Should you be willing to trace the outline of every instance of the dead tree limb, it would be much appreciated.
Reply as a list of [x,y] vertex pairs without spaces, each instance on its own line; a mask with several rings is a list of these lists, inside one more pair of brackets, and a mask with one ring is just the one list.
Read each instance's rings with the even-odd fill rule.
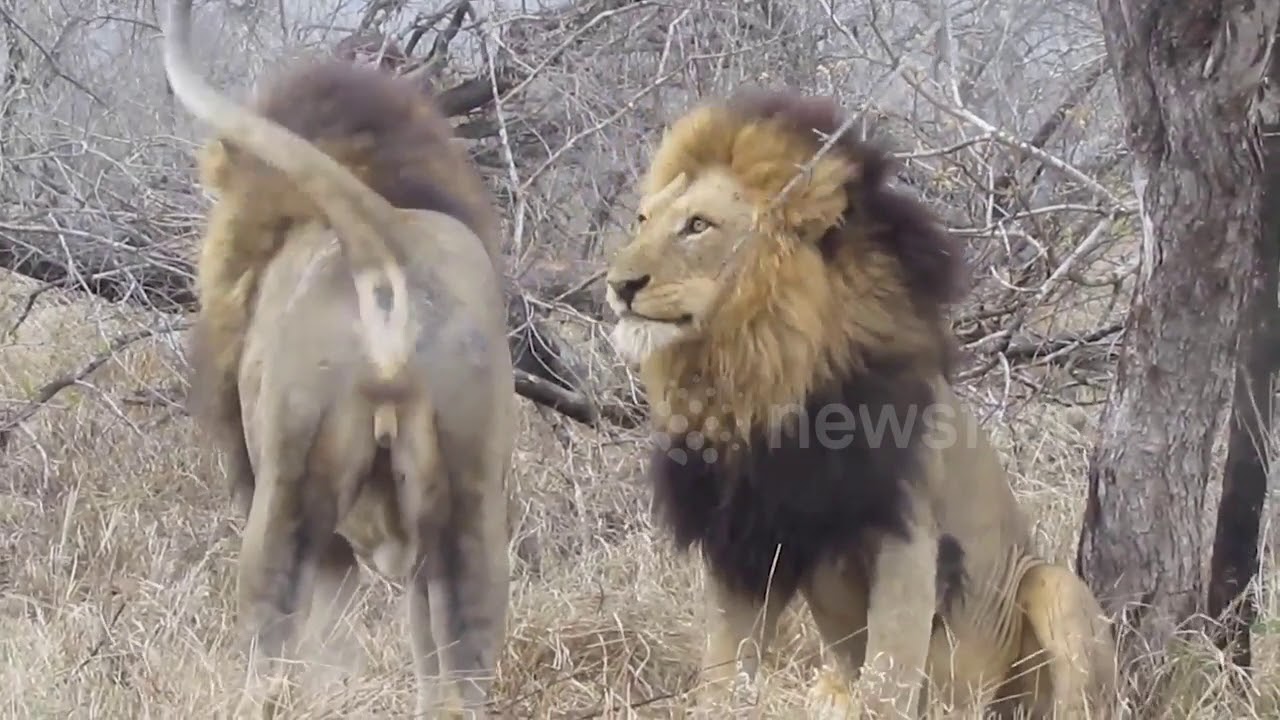
[[[1208,615],[1223,624],[1214,634],[1219,649],[1226,651],[1238,667],[1252,667],[1251,630],[1258,613],[1256,598],[1246,590],[1259,571],[1259,533],[1269,471],[1269,440],[1273,423],[1274,400],[1273,381],[1278,365],[1272,349],[1280,329],[1280,308],[1277,304],[1277,292],[1280,285],[1280,168],[1275,167],[1280,158],[1280,124],[1272,123],[1264,127],[1264,146],[1261,230],[1256,240],[1257,254],[1252,285],[1246,300],[1237,361],[1227,453],[1212,552],[1208,593]],[[1275,81],[1280,60],[1273,54],[1269,76]]]
[[96,355],[77,369],[58,376],[42,385],[31,398],[16,408],[0,416],[0,453],[7,450],[14,430],[22,423],[30,419],[61,392],[83,380],[102,366],[118,353],[136,342],[183,329],[187,326],[185,322],[171,327],[161,328],[151,328],[126,334],[115,339],[107,349]]
[[50,224],[0,222],[0,268],[44,283],[54,288],[84,292],[114,302],[128,302],[168,312],[194,307],[196,300],[193,289],[194,270],[190,263],[153,246],[139,246],[108,241],[91,233],[56,227]]

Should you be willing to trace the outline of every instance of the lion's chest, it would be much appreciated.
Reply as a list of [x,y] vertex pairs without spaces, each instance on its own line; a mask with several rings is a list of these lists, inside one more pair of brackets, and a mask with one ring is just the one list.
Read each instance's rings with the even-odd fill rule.
[[[762,596],[769,587],[792,590],[825,555],[853,551],[874,532],[907,533],[906,503],[911,484],[920,476],[916,461],[920,423],[902,425],[901,420],[928,397],[925,390],[872,382],[863,377],[807,401],[793,432],[764,429],[754,435],[748,450],[728,455],[721,450],[710,454],[697,442],[691,447],[686,434],[660,436],[649,466],[658,517],[682,550],[697,543],[713,572],[742,591]],[[899,425],[898,432],[882,425],[878,433],[874,422],[883,418]],[[842,432],[832,432],[834,415],[853,419],[840,425]],[[859,416],[873,419],[865,428],[858,421]]]

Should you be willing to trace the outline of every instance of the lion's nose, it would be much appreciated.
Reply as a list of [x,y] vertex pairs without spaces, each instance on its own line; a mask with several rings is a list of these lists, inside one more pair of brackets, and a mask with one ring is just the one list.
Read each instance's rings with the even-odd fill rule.
[[651,275],[645,275],[638,278],[612,282],[610,284],[615,293],[626,306],[630,306],[636,294],[648,284],[651,279]]

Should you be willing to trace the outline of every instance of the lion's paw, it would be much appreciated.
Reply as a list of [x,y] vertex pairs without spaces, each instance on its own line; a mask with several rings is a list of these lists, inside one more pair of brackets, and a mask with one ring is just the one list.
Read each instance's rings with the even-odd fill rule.
[[412,563],[412,558],[408,548],[400,543],[392,541],[384,541],[373,550],[371,559],[374,566],[379,572],[387,576],[401,579],[408,576]]
[[816,673],[815,681],[809,687],[806,704],[809,717],[815,720],[852,720],[859,717],[860,707],[841,674],[835,668],[825,667]]

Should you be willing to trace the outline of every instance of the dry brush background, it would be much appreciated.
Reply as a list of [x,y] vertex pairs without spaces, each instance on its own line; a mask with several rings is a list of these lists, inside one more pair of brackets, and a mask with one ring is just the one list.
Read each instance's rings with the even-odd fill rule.
[[[1074,555],[1087,457],[1138,261],[1134,199],[1095,6],[1089,0],[701,1],[682,3],[610,0],[483,4],[477,13],[465,2],[211,0],[197,5],[200,53],[214,82],[241,95],[261,73],[295,55],[332,52],[375,30],[396,41],[388,66],[444,93],[461,134],[495,191],[507,222],[513,342],[525,401],[512,490],[512,613],[497,702],[512,717],[668,717],[685,707],[698,656],[698,574],[654,535],[647,517],[637,388],[606,342],[599,273],[634,213],[633,187],[663,124],[698,100],[744,83],[785,84],[834,95],[891,140],[903,163],[899,182],[925,197],[966,245],[974,287],[953,321],[968,353],[960,390],[994,434],[1045,551],[1064,562]],[[165,91],[156,4],[116,0],[0,1],[0,373],[0,712],[6,717],[205,717],[228,702],[238,684],[233,599],[237,530],[217,459],[182,412],[182,324],[191,307],[191,261],[207,201],[194,181],[193,150],[203,133]],[[1226,693],[1229,673],[1212,651],[1168,663],[1178,691],[1152,699],[1151,709],[1179,717],[1249,717],[1280,713],[1280,628],[1274,573],[1274,533],[1266,522],[1254,697]],[[398,711],[411,700],[411,668],[393,584],[371,573],[357,622],[366,664],[344,690],[312,705],[370,718]],[[795,716],[820,650],[805,614],[793,612],[786,622],[800,637],[779,647],[761,708],[767,717]]]

